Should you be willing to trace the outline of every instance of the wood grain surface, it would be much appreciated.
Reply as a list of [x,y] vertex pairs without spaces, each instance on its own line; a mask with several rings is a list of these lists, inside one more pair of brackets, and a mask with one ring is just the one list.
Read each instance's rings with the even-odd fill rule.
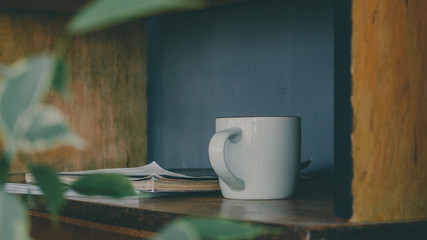
[[[46,101],[60,108],[66,115],[72,128],[86,140],[86,148],[82,151],[67,147],[60,147],[46,153],[30,156],[36,161],[52,165],[59,171],[67,171],[119,167],[129,167],[143,165],[146,161],[146,119],[147,115],[146,98],[146,20],[139,20],[85,36],[71,37],[69,49],[66,54],[66,59],[68,63],[71,95],[64,99],[55,94],[49,94]],[[45,51],[52,51],[60,38],[69,15],[32,13],[0,12],[0,62],[9,64],[22,57]],[[17,160],[12,168],[12,172],[26,172],[26,166]]]
[[[338,239],[412,239],[424,233],[427,226],[427,221],[413,221],[370,223],[352,223],[337,221],[333,216],[333,198],[330,192],[315,190],[304,190],[296,193],[294,197],[290,199],[253,201],[224,199],[219,193],[202,195],[186,194],[140,199],[135,198],[118,200],[102,198],[73,197],[68,199],[60,214],[61,226],[67,225],[62,230],[72,239],[103,239],[97,236],[105,236],[105,232],[109,232],[114,236],[119,235],[124,239],[134,237],[147,237],[157,232],[178,218],[199,217],[216,218],[236,220],[250,224],[258,224],[269,227],[262,232],[263,236],[256,239],[299,239],[303,240]],[[55,236],[54,233],[43,233],[44,228],[49,230],[48,219],[42,199],[38,196],[33,196],[30,214],[35,222],[32,228],[33,236],[37,234],[44,236]],[[271,227],[281,231],[278,235],[271,235]]]
[[353,200],[353,215],[351,222],[420,219],[427,219],[427,78],[427,0],[359,0],[353,2],[353,15],[352,64],[353,87],[352,100],[354,112],[354,130],[352,136],[352,145],[354,174],[352,186]]
[[50,214],[44,212],[30,211],[31,221],[31,237],[36,240],[55,239],[67,240],[78,239],[82,240],[86,239],[95,240],[123,240],[146,239],[150,239],[155,236],[155,232],[141,230],[99,223],[80,219],[59,216],[57,220],[61,223],[56,226],[52,223]]

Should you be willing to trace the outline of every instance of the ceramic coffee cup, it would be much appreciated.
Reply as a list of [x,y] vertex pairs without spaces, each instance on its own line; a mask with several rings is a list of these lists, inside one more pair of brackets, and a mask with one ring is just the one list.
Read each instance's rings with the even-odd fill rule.
[[231,117],[229,118],[216,118],[216,132],[211,139],[209,146],[209,157],[213,168],[219,177],[221,192],[225,198],[236,199],[278,199],[291,197],[295,190],[299,169],[301,150],[301,117]]

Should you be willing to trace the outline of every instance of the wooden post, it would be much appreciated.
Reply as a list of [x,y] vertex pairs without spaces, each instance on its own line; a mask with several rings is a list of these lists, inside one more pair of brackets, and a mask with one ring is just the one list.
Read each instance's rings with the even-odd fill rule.
[[352,100],[354,116],[352,140],[353,172],[352,192],[353,196],[353,212],[352,221],[378,221],[420,219],[427,219],[427,27],[427,0],[358,0],[353,2],[352,11],[353,24],[352,45],[352,71],[353,87]]

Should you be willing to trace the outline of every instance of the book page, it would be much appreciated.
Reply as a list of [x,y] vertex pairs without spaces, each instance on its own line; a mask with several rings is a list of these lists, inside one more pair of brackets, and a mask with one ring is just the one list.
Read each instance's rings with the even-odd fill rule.
[[151,163],[140,167],[126,168],[120,168],[104,169],[84,171],[68,172],[59,172],[56,174],[63,175],[84,175],[98,173],[111,173],[122,174],[126,176],[134,178],[141,177],[141,178],[155,175],[159,176],[176,178],[183,179],[189,179],[210,178],[215,179],[218,177],[212,176],[199,176],[195,177],[182,174],[176,173],[166,170],[161,167],[154,161]]

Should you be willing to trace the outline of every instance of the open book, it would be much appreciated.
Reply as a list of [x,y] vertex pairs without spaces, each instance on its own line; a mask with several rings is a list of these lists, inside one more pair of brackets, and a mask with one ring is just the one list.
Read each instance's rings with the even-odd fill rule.
[[[128,177],[131,181],[135,189],[140,191],[155,192],[189,192],[212,191],[216,191],[220,190],[217,176],[213,172],[198,170],[197,171],[185,170],[186,172],[195,173],[190,176],[166,170],[159,166],[155,161],[151,163],[140,167],[126,168],[118,168],[70,172],[58,172],[57,174],[60,180],[65,184],[70,184],[82,176],[97,173],[111,173],[122,174]],[[35,180],[32,174],[26,174],[25,178],[27,183],[34,183]]]

